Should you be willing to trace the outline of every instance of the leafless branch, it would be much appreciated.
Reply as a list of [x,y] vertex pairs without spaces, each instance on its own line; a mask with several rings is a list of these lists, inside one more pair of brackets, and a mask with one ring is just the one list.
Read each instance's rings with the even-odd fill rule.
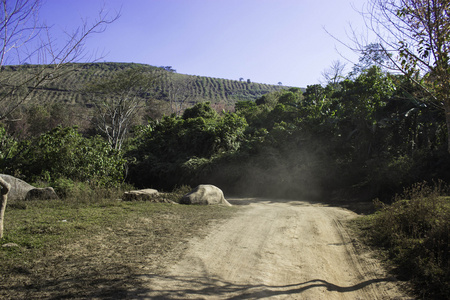
[[[66,33],[67,39],[60,49],[57,45],[57,41],[53,37],[51,27],[44,24],[39,24],[38,13],[40,6],[40,0],[0,0],[0,110],[0,121],[9,118],[13,112],[29,100],[33,92],[38,88],[49,82],[70,72],[70,68],[65,67],[70,63],[78,62],[85,57],[85,42],[93,34],[103,32],[107,26],[119,18],[120,12],[111,16],[102,9],[92,24],[83,21],[82,25],[71,33]],[[40,67],[34,68],[34,72],[28,70],[22,65],[21,78],[11,78],[3,74],[1,70],[7,63],[14,62],[21,64],[30,61],[36,61]]]

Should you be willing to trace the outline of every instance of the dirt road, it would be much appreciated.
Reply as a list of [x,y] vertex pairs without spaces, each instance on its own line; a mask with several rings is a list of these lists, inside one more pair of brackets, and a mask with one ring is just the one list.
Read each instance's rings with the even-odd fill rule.
[[340,208],[307,202],[257,199],[228,199],[234,205],[242,205],[242,211],[235,217],[219,224],[204,238],[191,240],[182,261],[170,267],[164,275],[149,275],[141,277],[150,292],[143,298],[154,299],[318,299],[410,299],[400,292],[394,279],[386,275],[378,263],[367,253],[357,252],[351,237],[341,223],[357,215],[353,212]]

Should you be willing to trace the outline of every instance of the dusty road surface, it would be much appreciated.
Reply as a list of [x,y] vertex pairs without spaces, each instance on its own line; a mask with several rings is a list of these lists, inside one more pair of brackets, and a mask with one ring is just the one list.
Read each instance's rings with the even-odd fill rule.
[[352,211],[310,202],[256,199],[227,199],[234,205],[242,205],[241,212],[231,219],[216,225],[205,238],[191,240],[182,261],[168,268],[166,274],[141,276],[146,287],[150,292],[142,299],[342,299],[411,299],[400,292],[394,279],[386,275],[378,263],[366,253],[357,250],[342,222],[356,216]]

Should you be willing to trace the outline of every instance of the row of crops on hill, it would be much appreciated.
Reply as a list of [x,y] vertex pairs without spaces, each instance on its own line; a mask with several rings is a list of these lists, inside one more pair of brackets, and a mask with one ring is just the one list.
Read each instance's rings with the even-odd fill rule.
[[[250,83],[243,81],[178,74],[159,67],[129,63],[89,63],[85,64],[68,64],[60,74],[51,74],[52,78],[33,92],[30,98],[41,103],[46,102],[62,102],[77,105],[87,105],[91,100],[84,92],[85,86],[99,79],[114,77],[118,73],[132,68],[139,67],[145,72],[152,72],[158,79],[152,82],[153,92],[145,95],[146,98],[154,98],[164,101],[179,101],[193,103],[204,101],[215,103],[223,102],[232,105],[235,101],[248,100],[255,100],[266,93],[287,88],[286,87],[256,83]],[[33,65],[24,65],[20,66],[4,66],[0,76],[8,77],[10,82],[18,81],[26,75],[31,77],[39,72],[42,67]],[[28,88],[33,84],[30,80]]]

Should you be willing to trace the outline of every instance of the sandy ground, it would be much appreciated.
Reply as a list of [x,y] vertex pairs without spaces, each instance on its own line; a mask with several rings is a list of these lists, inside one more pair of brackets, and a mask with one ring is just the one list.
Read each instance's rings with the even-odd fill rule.
[[399,291],[397,282],[386,274],[380,264],[367,253],[357,249],[354,242],[342,223],[358,215],[348,210],[310,202],[258,199],[227,199],[234,205],[244,205],[236,217],[220,223],[204,238],[197,238],[190,241],[182,260],[172,266],[162,275],[144,275],[141,279],[148,292],[145,296],[141,295],[140,299],[411,299]]

